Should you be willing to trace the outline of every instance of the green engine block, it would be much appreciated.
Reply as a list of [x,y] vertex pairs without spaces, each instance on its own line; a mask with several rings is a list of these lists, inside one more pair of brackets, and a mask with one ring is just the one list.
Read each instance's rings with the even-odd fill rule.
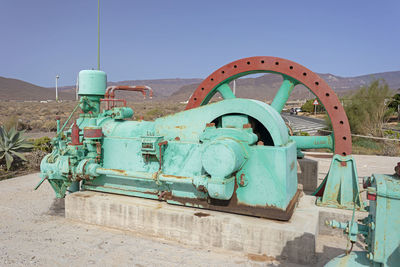
[[164,200],[173,204],[212,209],[286,220],[290,218],[298,196],[297,181],[296,143],[289,138],[287,128],[279,113],[270,106],[259,101],[238,98],[226,100],[156,119],[154,122],[125,120],[134,116],[130,107],[112,107],[100,112],[100,101],[104,97],[105,85],[104,73],[99,71],[82,71],[80,75],[80,102],[79,107],[84,111],[68,130],[60,129],[56,138],[52,139],[54,150],[41,161],[41,180],[48,180],[59,197],[64,197],[67,191],[91,190]]

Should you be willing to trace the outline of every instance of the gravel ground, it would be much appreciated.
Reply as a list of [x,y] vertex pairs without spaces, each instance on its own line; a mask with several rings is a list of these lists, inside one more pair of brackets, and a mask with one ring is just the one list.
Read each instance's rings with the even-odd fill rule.
[[64,208],[63,201],[54,199],[54,194],[48,183],[44,183],[37,191],[32,191],[39,179],[37,174],[0,181],[0,266],[139,266],[279,266],[278,262],[265,257],[254,255],[246,255],[211,249],[187,246],[159,239],[153,239],[128,232],[71,221],[64,218]]
[[[36,192],[32,190],[39,180],[37,173],[16,178],[0,181],[0,266],[146,266],[286,266],[291,267],[300,265],[280,262],[264,256],[250,255],[200,247],[187,246],[180,244],[159,239],[150,238],[129,232],[81,223],[65,219],[63,201],[55,199],[53,191],[48,183],[44,183]],[[344,252],[346,245],[346,240],[342,238],[329,236],[319,236],[317,244],[318,257],[315,266],[322,266],[330,259]],[[393,173],[394,162],[399,162],[399,158],[363,156],[356,158],[360,176],[374,172],[381,173]],[[321,158],[319,164],[320,168],[319,173],[321,177],[329,165],[331,159]],[[357,244],[356,249],[361,249],[361,244]]]

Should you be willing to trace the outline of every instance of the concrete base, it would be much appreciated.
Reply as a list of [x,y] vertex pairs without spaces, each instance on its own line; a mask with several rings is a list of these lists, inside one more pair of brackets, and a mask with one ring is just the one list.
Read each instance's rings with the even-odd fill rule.
[[310,196],[303,196],[300,200],[298,206],[289,222],[283,222],[221,212],[170,205],[166,203],[153,200],[87,191],[67,195],[65,203],[65,210],[66,218],[94,224],[142,233],[152,236],[173,240],[190,245],[219,248],[247,253],[262,254],[280,259],[286,259],[292,262],[304,264],[309,264],[315,261],[316,236],[318,235],[318,207],[314,206],[315,198]]
[[304,159],[298,159],[299,167],[300,165],[301,172],[298,173],[298,183],[303,185],[303,190],[308,193],[312,193],[313,192],[317,189],[318,183],[318,161],[313,160],[306,158],[302,158]]

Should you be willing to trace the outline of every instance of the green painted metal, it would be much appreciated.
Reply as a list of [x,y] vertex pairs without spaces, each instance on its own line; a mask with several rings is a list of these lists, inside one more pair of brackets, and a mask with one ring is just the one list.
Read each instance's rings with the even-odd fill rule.
[[400,260],[400,231],[399,227],[400,221],[400,177],[396,175],[373,174],[372,176],[367,178],[364,182],[365,187],[367,187],[367,197],[369,200],[369,207],[366,207],[370,214],[358,223],[354,221],[354,214],[351,221],[345,223],[341,223],[334,221],[326,222],[333,227],[341,228],[348,237],[350,242],[354,243],[357,239],[357,235],[362,235],[366,244],[366,252],[353,252],[347,255],[342,255],[330,261],[326,266],[330,267],[339,266],[399,266]]
[[300,149],[317,149],[326,148],[332,150],[333,150],[334,145],[333,143],[333,139],[331,135],[327,135],[329,136],[290,136],[290,139],[296,142],[297,148]]
[[358,178],[356,166],[354,158],[351,156],[343,156],[334,154],[333,156],[329,171],[323,182],[316,191],[318,192],[320,188],[325,187],[325,190],[323,196],[317,199],[317,204],[321,206],[348,209],[353,209],[355,204],[358,210],[363,210],[363,204],[358,197],[359,193]]
[[283,81],[272,102],[271,105],[276,111],[280,113],[283,109],[290,96],[291,93],[294,88],[298,83],[298,82],[291,78],[285,75],[283,75]]
[[[317,204],[321,206],[339,208],[350,209],[352,201],[359,192],[358,185],[354,186],[356,179],[357,181],[355,162],[350,155],[345,156],[343,155],[335,154],[328,174],[319,188],[314,193],[314,195],[324,195],[318,199]],[[300,84],[305,85],[294,78],[281,73],[267,70],[254,70],[250,71],[245,71],[228,77],[209,91],[207,95],[201,100],[201,105],[207,105],[216,92],[220,92],[224,99],[228,99],[235,98],[228,84],[232,81],[250,74],[266,73],[279,74],[283,77],[283,81],[270,106],[279,113],[282,111],[291,93],[296,85]],[[293,136],[289,138],[298,144],[297,156],[301,158],[305,157],[300,149],[317,149],[326,148],[335,151],[335,145],[334,140],[335,138],[334,133],[330,136]],[[350,159],[351,163],[349,167],[341,168],[337,167],[346,165]],[[359,208],[362,209],[362,203],[358,203]],[[331,197],[336,195],[337,199]],[[328,187],[324,186],[328,183]]]
[[107,84],[107,76],[105,72],[98,70],[83,70],[79,72],[78,80],[79,78],[79,95],[97,95],[104,96],[106,90]]
[[[104,96],[106,84],[106,74],[101,71],[80,71],[80,101],[74,112],[79,106],[82,111],[74,126],[64,130],[67,121],[52,142],[54,146],[52,153],[46,156],[41,163],[41,177],[48,180],[55,191],[57,197],[64,197],[67,190],[73,192],[80,189],[107,192],[165,200],[170,203],[190,206],[205,207],[223,202],[225,206],[234,205],[229,211],[267,217],[263,209],[272,208],[276,211],[286,212],[293,209],[297,193],[297,150],[303,148],[325,148],[334,149],[333,136],[309,137],[289,136],[287,128],[279,113],[297,82],[289,77],[284,76],[284,81],[271,106],[259,101],[246,99],[235,98],[229,87],[229,82],[237,78],[254,72],[244,73],[231,77],[218,85],[205,101],[218,91],[225,99],[219,102],[184,111],[157,119],[153,122],[143,121],[131,121],[134,111],[127,107],[114,107],[109,110],[101,110],[100,101]],[[325,185],[326,192],[320,201],[321,205],[349,208],[354,204],[353,191],[358,194],[357,175],[353,158],[335,155],[328,175],[332,176]],[[102,136],[92,136],[87,133],[101,130]],[[362,204],[357,201],[356,205],[362,209]],[[257,212],[247,212],[252,209]]]
[[[90,72],[88,76],[83,75],[84,79],[93,80],[97,86],[81,83],[80,100],[79,106],[83,112],[75,122],[80,130],[78,142],[72,143],[74,132],[71,127],[52,140],[54,147],[52,153],[46,156],[41,163],[41,178],[49,181],[56,193],[56,197],[64,197],[67,191],[73,192],[81,189],[92,190],[165,200],[173,204],[203,207],[210,201],[229,201],[234,197],[237,205],[252,208],[271,208],[285,212],[294,200],[297,190],[296,143],[289,138],[286,126],[279,113],[269,105],[256,100],[233,98],[160,118],[153,122],[143,121],[127,121],[134,114],[130,108],[122,107],[101,111],[100,104],[101,94],[104,90],[105,75],[97,79],[97,72]],[[252,123],[270,136],[265,145],[256,144],[260,139],[260,133],[253,131]],[[101,137],[86,136],[83,132],[100,129],[102,133]],[[220,89],[223,93],[227,85],[223,85]],[[267,218],[269,214],[257,214]]]
[[224,83],[220,85],[219,85],[217,89],[216,89],[221,95],[224,99],[230,99],[235,98],[235,96],[232,91],[228,83]]
[[338,266],[346,267],[350,267],[371,266],[375,266],[377,267],[382,265],[375,265],[369,261],[367,257],[369,253],[362,251],[354,251],[356,252],[352,252],[348,255],[343,254],[335,258],[326,264],[325,267],[340,267]]

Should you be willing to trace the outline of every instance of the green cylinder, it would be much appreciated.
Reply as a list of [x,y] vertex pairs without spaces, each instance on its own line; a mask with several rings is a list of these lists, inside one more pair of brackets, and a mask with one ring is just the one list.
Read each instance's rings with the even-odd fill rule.
[[244,160],[244,151],[239,143],[231,139],[225,138],[226,139],[221,139],[210,142],[205,148],[202,154],[202,164],[205,170],[214,178],[223,178],[227,177],[237,170],[242,164]]
[[107,76],[105,72],[97,70],[83,70],[79,72],[79,95],[91,95],[104,96],[106,90],[107,84]]

